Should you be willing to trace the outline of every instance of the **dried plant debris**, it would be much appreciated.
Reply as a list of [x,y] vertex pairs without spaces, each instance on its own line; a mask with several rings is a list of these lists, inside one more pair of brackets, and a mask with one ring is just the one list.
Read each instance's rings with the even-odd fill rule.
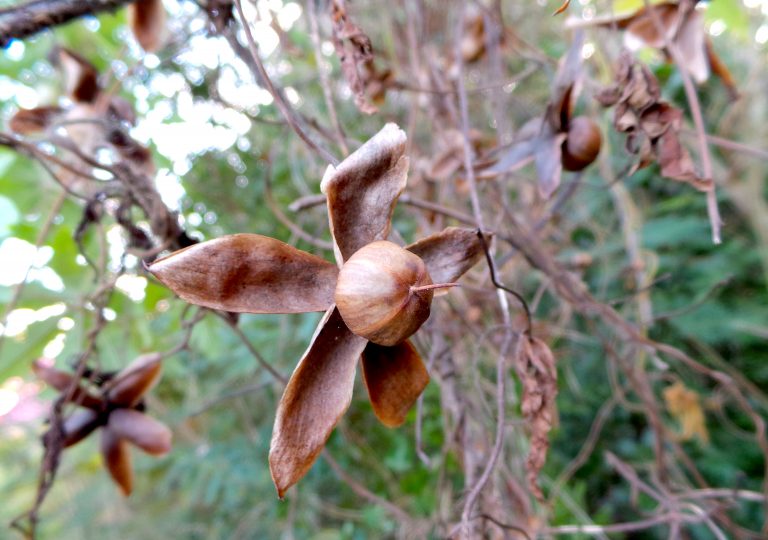
[[543,115],[532,119],[519,130],[515,142],[500,153],[496,162],[478,173],[481,178],[493,177],[519,168],[533,160],[537,174],[539,191],[542,197],[549,198],[560,185],[563,169],[570,171],[580,171],[587,167],[597,158],[602,142],[601,132],[596,122],[587,116],[573,116],[574,101],[579,92],[582,63],[583,32],[577,32],[568,54],[562,59],[555,78],[549,103]]
[[430,380],[419,353],[409,340],[429,315],[431,302],[436,291],[449,287],[484,255],[474,230],[449,228],[403,248],[387,240],[394,206],[405,187],[409,161],[405,155],[406,135],[397,125],[389,124],[336,167],[329,166],[320,187],[326,196],[337,266],[273,239],[257,235],[234,235],[208,241],[175,253],[152,264],[148,271],[187,301],[212,308],[255,313],[290,313],[325,310],[312,342],[288,382],[277,411],[269,458],[271,473],[279,496],[304,476],[318,456],[330,434],[350,404],[356,366],[362,355],[365,381],[374,411],[383,424],[392,427],[403,424],[406,414]]
[[106,380],[102,379],[95,384],[85,378],[82,384],[74,375],[54,368],[49,360],[41,359],[33,363],[33,370],[39,379],[60,392],[60,400],[82,407],[63,419],[61,425],[53,426],[44,436],[45,446],[56,445],[66,448],[79,442],[101,427],[101,451],[104,464],[114,481],[125,496],[130,495],[133,487],[133,476],[129,449],[131,444],[151,455],[160,456],[170,451],[172,434],[167,426],[145,414],[143,397],[159,381],[162,357],[155,352],[137,358],[122,370]]
[[369,100],[366,93],[365,72],[375,72],[373,65],[374,58],[371,40],[364,31],[351,20],[347,12],[345,0],[331,0],[331,13],[333,28],[332,38],[336,53],[340,60],[342,73],[350,88],[356,105],[361,112],[368,114],[373,114],[378,110]]
[[709,191],[712,186],[711,180],[702,178],[697,174],[690,154],[680,141],[683,115],[681,110],[662,100],[658,82],[647,66],[637,61],[629,52],[625,51],[619,59],[614,85],[603,90],[597,97],[598,101],[607,107],[614,106],[614,126],[616,130],[627,135],[625,146],[626,150],[637,159],[629,174],[654,162],[658,162],[663,176],[674,180],[688,183],[702,191]]
[[549,445],[548,433],[552,428],[556,418],[557,373],[554,356],[547,344],[537,338],[522,337],[521,349],[517,355],[515,367],[522,386],[521,410],[530,432],[530,449],[526,464],[528,484],[531,491],[538,500],[543,500],[543,494],[538,484],[538,476],[546,461]]
[[738,90],[730,71],[714,50],[711,40],[707,34],[701,9],[696,8],[707,4],[698,0],[682,0],[678,2],[661,2],[648,7],[644,6],[634,12],[598,17],[588,20],[569,18],[565,24],[570,27],[597,26],[610,29],[615,28],[624,31],[624,44],[631,51],[636,51],[643,47],[651,47],[663,52],[667,61],[672,61],[667,47],[668,42],[675,46],[683,62],[681,67],[687,70],[696,82],[704,83],[712,73],[719,76],[732,98],[738,97]]
[[[48,105],[18,110],[10,120],[9,126],[12,131],[27,136],[39,134],[50,135],[57,127],[63,127],[70,141],[80,153],[95,159],[98,149],[108,149],[136,170],[149,175],[154,174],[155,169],[151,151],[131,137],[125,127],[135,124],[135,113],[131,104],[120,96],[115,96],[104,91],[99,81],[99,75],[96,67],[79,54],[63,47],[56,47],[50,56],[61,72],[64,83],[65,96],[72,102],[66,107]],[[70,168],[60,170],[59,178],[71,191],[87,197],[88,193],[81,193],[82,177]]]
[[664,389],[663,396],[667,410],[680,424],[682,431],[679,436],[680,440],[685,441],[698,437],[701,442],[706,443],[710,440],[705,420],[705,416],[698,393],[684,385],[681,381],[678,381]]

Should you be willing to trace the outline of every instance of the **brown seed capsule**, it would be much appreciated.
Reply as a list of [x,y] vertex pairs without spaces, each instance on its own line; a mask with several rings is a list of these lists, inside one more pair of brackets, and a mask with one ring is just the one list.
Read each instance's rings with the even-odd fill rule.
[[433,294],[432,283],[424,262],[416,255],[388,241],[377,241],[364,246],[351,256],[340,270],[335,293],[335,302],[344,321],[352,332],[379,345],[390,346],[400,343],[416,332],[429,316]]
[[592,163],[596,158],[600,150],[602,139],[600,130],[597,124],[591,119],[585,116],[578,116],[570,120],[566,139],[562,145],[562,164],[565,169],[571,171],[578,171],[582,170]]

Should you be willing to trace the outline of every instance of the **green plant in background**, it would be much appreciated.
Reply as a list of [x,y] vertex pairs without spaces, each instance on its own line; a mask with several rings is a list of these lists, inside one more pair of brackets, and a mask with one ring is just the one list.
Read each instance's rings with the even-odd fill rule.
[[[647,153],[614,129],[615,109],[604,110],[593,98],[616,78],[616,63],[628,33],[636,35],[645,2],[579,2],[550,19],[555,7],[502,1],[473,4],[405,1],[388,6],[335,0],[328,2],[165,2],[166,19],[158,1],[136,3],[130,21],[124,9],[99,13],[6,42],[0,57],[0,324],[0,489],[7,495],[0,517],[7,524],[34,507],[44,453],[40,440],[55,392],[37,383],[29,366],[43,356],[65,371],[85,366],[88,377],[119,370],[144,353],[163,354],[164,379],[144,401],[148,413],[173,429],[174,449],[159,459],[136,454],[134,493],[122,499],[101,466],[97,444],[88,439],[64,452],[34,528],[39,538],[331,538],[487,536],[650,538],[762,537],[766,518],[764,493],[768,276],[765,106],[766,20],[757,1],[662,2],[660,22],[696,30],[694,40],[707,38],[741,97],[733,102],[725,79],[712,77],[695,87],[712,168],[708,179],[685,73],[662,42],[649,41],[634,55],[658,81],[658,100],[681,112],[673,128],[697,176],[715,181],[724,242],[712,245],[706,195],[671,179],[656,145]],[[318,180],[333,157],[348,155],[391,120],[408,131],[409,185],[394,212],[389,240],[400,246],[453,225],[495,232],[489,252],[496,276],[481,262],[439,303],[413,340],[433,381],[396,431],[377,423],[361,382],[317,465],[279,503],[266,464],[281,382],[290,374],[319,322],[319,314],[233,315],[185,305],[142,268],[167,251],[242,231],[257,231],[329,261],[334,241]],[[579,173],[565,172],[550,201],[537,193],[537,166],[529,160],[516,162],[526,122],[544,118],[549,104],[571,101],[567,115],[585,116],[601,128],[602,146],[594,164]],[[525,475],[535,430],[520,401],[545,387],[533,364],[504,349],[506,335],[520,336],[527,326],[517,301],[496,285],[515,291],[530,303],[534,335],[553,347],[558,383],[547,460],[538,476],[543,505]],[[568,50],[580,60],[575,80],[580,99],[560,101],[554,88]],[[19,32],[25,25],[6,25],[22,2],[2,2],[0,32]],[[589,21],[579,48],[564,29],[578,19]],[[563,147],[556,130],[546,138],[545,156]],[[57,9],[68,2],[46,0],[34,9]],[[87,82],[95,92],[82,94],[71,81]],[[22,517],[15,525],[30,535],[30,522]],[[23,116],[43,106],[52,114]],[[679,15],[696,3],[692,20]]]

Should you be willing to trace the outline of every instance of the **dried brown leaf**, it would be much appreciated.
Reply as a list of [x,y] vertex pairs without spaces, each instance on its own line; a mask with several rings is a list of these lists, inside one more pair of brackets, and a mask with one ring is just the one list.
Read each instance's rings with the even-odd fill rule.
[[190,303],[231,312],[266,313],[297,313],[326,310],[332,305],[338,269],[331,263],[272,238],[253,234],[236,234],[196,244],[157,261],[148,268],[151,273],[182,298]]
[[706,425],[704,412],[699,399],[699,394],[693,390],[686,387],[681,381],[678,381],[664,389],[663,396],[667,408],[670,413],[680,424],[682,428],[680,439],[684,441],[690,440],[697,436],[704,443],[708,442],[709,438],[708,431]]
[[701,178],[697,173],[692,159],[690,154],[680,142],[677,133],[671,130],[660,137],[655,146],[662,175],[671,179],[688,183],[692,185],[701,191],[706,192],[712,188],[712,183]]
[[516,370],[521,382],[523,390],[521,402],[521,409],[531,434],[530,449],[526,464],[528,485],[537,500],[543,500],[543,494],[538,484],[538,474],[545,463],[549,445],[548,434],[553,425],[556,411],[555,402],[557,391],[557,374],[554,357],[548,346],[541,339],[524,337],[516,361]]
[[[406,247],[407,250],[417,255],[423,260],[434,283],[449,283],[454,282],[480,260],[484,253],[482,243],[478,237],[476,230],[472,229],[453,227],[448,227],[442,231],[431,235],[416,242]],[[446,294],[449,289],[436,289],[435,295]]]
[[365,349],[362,360],[364,380],[374,412],[381,422],[388,427],[397,427],[403,423],[408,412],[429,382],[429,375],[418,352],[409,340],[391,347],[384,347],[370,342]]
[[332,431],[350,404],[357,362],[368,341],[353,334],[344,323],[337,309],[333,306],[320,323],[316,336],[294,372],[284,392],[277,411],[269,455],[270,471],[279,496],[282,498],[286,491],[306,474],[320,453]]
[[115,409],[109,416],[107,428],[120,438],[132,443],[146,452],[153,455],[162,455],[170,451],[172,434],[169,428],[164,424],[138,411],[130,409]]
[[342,73],[350,88],[354,97],[355,104],[361,112],[368,114],[376,113],[378,109],[369,102],[366,93],[366,86],[361,71],[373,63],[373,49],[370,38],[363,32],[361,28],[352,22],[346,10],[346,4],[344,0],[331,0],[331,13],[333,25],[332,38],[335,50],[340,62]]
[[143,49],[148,52],[153,52],[159,49],[162,45],[165,32],[166,18],[166,12],[161,0],[137,0],[128,6],[128,23],[136,39]]
[[158,353],[149,353],[138,357],[130,363],[113,378],[105,388],[108,401],[113,404],[125,407],[132,407],[140,401],[143,395],[156,384],[159,379],[162,366],[162,356]]
[[9,122],[9,127],[13,132],[25,135],[44,131],[61,115],[63,111],[60,107],[54,106],[44,106],[31,109],[21,109],[12,116]]
[[73,413],[64,420],[62,426],[64,447],[69,447],[81,441],[101,425],[99,416],[95,411],[88,409],[83,410],[78,410]]
[[390,230],[391,218],[396,202],[406,185],[409,160],[405,155],[406,135],[396,124],[388,123],[368,141],[336,167],[329,166],[321,183],[321,191],[327,196],[330,225],[335,242],[336,257],[340,264],[365,245],[376,240],[385,240]]

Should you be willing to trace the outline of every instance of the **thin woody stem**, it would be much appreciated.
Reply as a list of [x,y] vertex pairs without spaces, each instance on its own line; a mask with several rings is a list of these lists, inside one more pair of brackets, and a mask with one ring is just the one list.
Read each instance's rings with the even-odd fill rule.
[[411,286],[410,290],[412,293],[415,292],[445,288],[457,287],[461,284],[454,282],[451,283],[445,283],[431,284],[419,286]]

